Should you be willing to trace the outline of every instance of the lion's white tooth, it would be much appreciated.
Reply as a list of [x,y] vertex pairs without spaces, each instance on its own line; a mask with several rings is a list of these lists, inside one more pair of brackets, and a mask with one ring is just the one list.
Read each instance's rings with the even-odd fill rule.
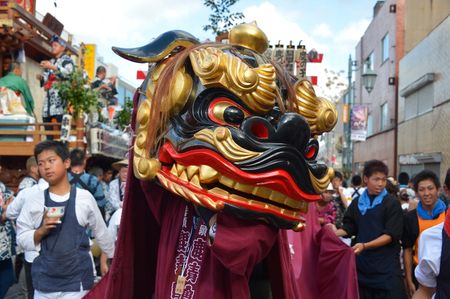
[[178,176],[178,172],[176,166],[176,164],[173,164],[173,165],[170,172],[176,176]]
[[198,175],[196,175],[192,176],[192,177],[189,182],[191,183],[189,184],[192,184],[198,187],[201,187],[200,182]]
[[223,176],[222,175],[219,179],[219,182],[224,185],[231,188],[234,188],[234,186],[236,183],[235,181],[230,178]]
[[269,197],[272,192],[272,190],[268,188],[262,187],[255,187],[252,192],[252,194],[266,199],[269,199]]
[[200,182],[203,183],[209,183],[216,182],[218,179],[220,175],[215,169],[209,166],[205,165],[200,165],[199,170],[199,174]]
[[188,178],[191,179],[193,176],[194,175],[198,173],[199,169],[199,167],[195,165],[191,165],[187,167],[186,170]]
[[176,164],[177,169],[178,173],[178,175],[181,175],[182,173],[186,168],[186,166],[180,164]]
[[251,194],[254,188],[254,186],[252,185],[236,182],[235,186],[234,184],[234,189],[239,191]]
[[179,177],[180,179],[184,181],[188,181],[188,177],[187,176],[186,171],[182,171]]

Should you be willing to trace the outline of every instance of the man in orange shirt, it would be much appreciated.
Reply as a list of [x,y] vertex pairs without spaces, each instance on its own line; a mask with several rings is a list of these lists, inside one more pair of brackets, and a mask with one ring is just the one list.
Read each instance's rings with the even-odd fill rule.
[[404,222],[404,234],[402,239],[404,266],[408,293],[411,297],[416,290],[417,282],[413,276],[413,270],[418,263],[418,250],[419,246],[418,242],[420,236],[423,231],[444,221],[446,206],[438,197],[438,193],[440,186],[439,179],[435,173],[429,170],[423,170],[414,177],[414,188],[419,200],[417,208],[407,213]]

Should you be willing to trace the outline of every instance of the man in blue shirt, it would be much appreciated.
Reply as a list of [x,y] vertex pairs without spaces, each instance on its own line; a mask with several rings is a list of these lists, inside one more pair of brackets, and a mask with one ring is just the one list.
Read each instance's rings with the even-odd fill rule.
[[101,212],[104,218],[105,213],[104,208],[106,203],[106,199],[103,190],[102,186],[96,177],[92,175],[85,172],[86,162],[86,156],[83,150],[79,149],[73,149],[70,154],[71,164],[71,168],[68,174],[68,178],[71,185],[75,185],[82,189],[88,190],[94,197]]

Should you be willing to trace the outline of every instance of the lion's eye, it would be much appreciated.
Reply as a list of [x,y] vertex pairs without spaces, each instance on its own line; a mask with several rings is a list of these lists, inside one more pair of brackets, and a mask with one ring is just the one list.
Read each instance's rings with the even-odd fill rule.
[[233,101],[225,97],[221,97],[213,100],[210,104],[208,110],[208,115],[210,119],[217,123],[222,124],[239,125],[249,113],[246,112],[243,108]]
[[230,106],[226,108],[223,113],[223,117],[226,122],[234,124],[240,124],[244,119],[244,112],[238,108],[234,106]]

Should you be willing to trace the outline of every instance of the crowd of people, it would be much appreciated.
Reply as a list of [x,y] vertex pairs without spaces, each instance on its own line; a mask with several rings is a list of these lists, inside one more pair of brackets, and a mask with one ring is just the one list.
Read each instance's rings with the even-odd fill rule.
[[442,187],[438,176],[430,170],[422,170],[410,179],[406,172],[399,173],[398,180],[388,176],[388,168],[383,162],[376,160],[366,162],[362,176],[356,175],[351,178],[351,187],[345,188],[342,174],[336,171],[335,176],[325,192],[321,193],[321,200],[316,203],[320,225],[331,225],[337,236],[352,247],[356,256],[359,292],[360,298],[430,298],[438,290],[435,298],[446,298],[442,288],[437,288],[440,280],[443,287],[449,284],[448,276],[439,275],[439,269],[445,265],[450,268],[448,244],[449,229],[443,231],[444,223],[447,216],[447,227],[450,226],[450,216],[445,214],[450,202],[450,169],[448,170]]
[[[26,161],[27,174],[20,183],[15,193],[0,182],[1,223],[0,228],[0,299],[4,299],[10,287],[17,281],[22,298],[80,298],[92,288],[96,278],[106,274],[113,255],[121,217],[128,171],[128,159],[112,163],[112,170],[93,165],[86,171],[87,159],[84,150],[76,149],[69,152],[65,144],[48,139],[35,147],[35,155]],[[447,211],[450,201],[450,168],[447,173],[442,185],[438,175],[426,168],[410,178],[407,173],[401,172],[397,179],[388,176],[389,169],[381,160],[366,161],[362,175],[353,175],[349,188],[342,174],[336,170],[334,177],[315,205],[320,225],[330,226],[338,237],[352,248],[355,255],[360,298],[415,298],[447,298],[445,294],[449,294],[449,274],[441,269],[450,269],[450,217]]]
[[[26,161],[27,174],[20,183],[17,192],[8,189],[4,184],[0,183],[1,220],[0,231],[0,298],[76,298],[81,298],[93,285],[96,279],[106,273],[114,253],[115,241],[117,237],[125,191],[128,163],[127,159],[112,163],[111,168],[105,169],[94,165],[86,172],[86,156],[84,151],[76,148],[70,152],[65,144],[51,140],[39,143],[35,148],[35,155]],[[14,283],[16,290],[7,292]]]
[[[15,194],[0,182],[1,217],[0,234],[0,298],[5,298],[9,288],[17,279],[22,298],[60,298],[73,298],[80,298],[93,286],[95,278],[105,274],[114,252],[114,245],[119,228],[128,170],[128,160],[112,163],[113,170],[92,166],[87,173],[85,152],[76,148],[70,152],[64,144],[52,140],[39,143],[35,149],[35,156],[29,158],[26,163],[27,172]],[[448,273],[442,277],[440,269],[448,264],[450,221],[446,215],[450,194],[450,168],[442,186],[438,176],[430,170],[424,170],[414,175],[411,180],[406,173],[400,173],[398,181],[388,175],[388,168],[382,161],[373,160],[366,163],[362,175],[353,175],[350,187],[344,187],[345,181],[341,173],[335,171],[335,176],[316,204],[319,224],[333,227],[337,236],[352,247],[355,254],[360,298],[430,298],[436,292],[436,298],[446,298],[442,289],[448,286]]]

